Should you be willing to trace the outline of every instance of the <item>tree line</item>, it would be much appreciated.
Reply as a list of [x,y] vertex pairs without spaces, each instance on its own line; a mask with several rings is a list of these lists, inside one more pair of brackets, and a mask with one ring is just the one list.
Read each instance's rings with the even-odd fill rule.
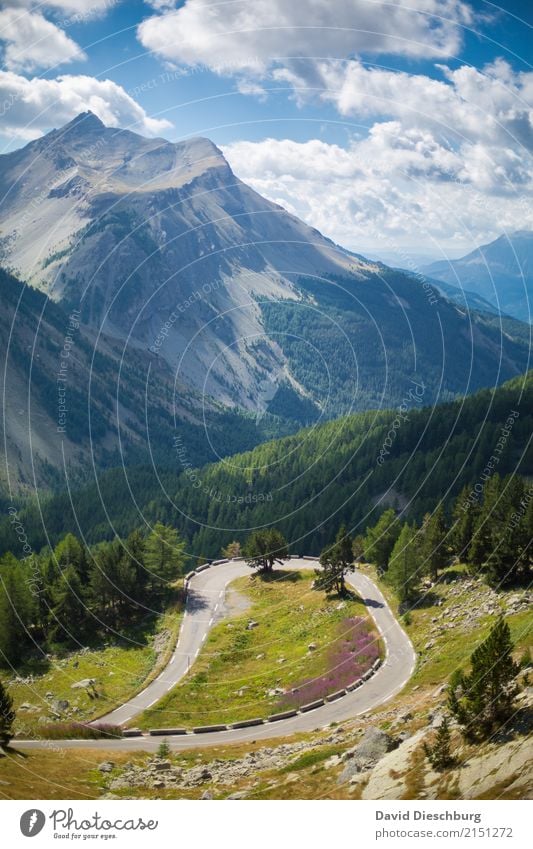
[[7,667],[17,666],[33,649],[38,648],[42,654],[58,648],[70,648],[98,641],[104,634],[126,628],[167,603],[175,580],[185,571],[185,544],[174,528],[156,522],[151,533],[144,537],[137,529],[124,540],[117,539],[88,548],[69,532],[53,549],[46,548],[19,561],[11,554],[6,554],[0,561],[0,665]]
[[384,511],[376,524],[355,540],[355,555],[375,563],[387,582],[393,587],[401,604],[415,601],[420,591],[422,579],[427,576],[434,581],[438,578],[439,572],[455,559],[466,564],[471,572],[482,575],[490,586],[497,588],[526,585],[530,582],[533,562],[533,486],[518,475],[500,476],[496,473],[484,485],[480,494],[471,487],[465,487],[454,501],[447,516],[442,502],[424,516],[421,523],[404,521],[391,509]]

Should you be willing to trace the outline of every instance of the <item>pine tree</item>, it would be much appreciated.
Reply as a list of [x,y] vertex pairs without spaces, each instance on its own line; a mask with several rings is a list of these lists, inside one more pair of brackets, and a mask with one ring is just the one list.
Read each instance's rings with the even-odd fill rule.
[[430,516],[425,517],[421,533],[423,566],[427,568],[433,581],[437,579],[439,570],[443,569],[447,564],[446,535],[447,531],[446,526],[443,507],[441,502]]
[[321,571],[317,571],[317,587],[329,591],[333,589],[342,596],[346,593],[345,576],[350,571],[354,571],[352,539],[348,534],[344,524],[337,533],[334,544],[324,549],[320,557]]
[[146,541],[144,553],[144,560],[146,567],[151,574],[152,586],[155,592],[174,580],[182,573],[185,561],[184,549],[185,545],[174,528],[157,522]]
[[16,715],[13,706],[13,700],[5,686],[0,679],[0,745],[4,747],[8,746],[13,736],[13,732],[12,728]]
[[255,531],[248,538],[244,547],[244,555],[249,566],[265,574],[272,572],[275,561],[282,562],[288,555],[288,547],[285,539],[281,532],[273,528]]
[[388,566],[391,553],[398,538],[401,528],[400,524],[393,509],[388,509],[381,516],[375,526],[371,528],[367,528],[364,544],[364,552],[366,560],[377,565],[378,569],[382,571],[386,570]]
[[471,669],[469,674],[458,672],[450,683],[449,708],[460,724],[466,737],[473,740],[482,739],[488,735],[511,715],[513,710],[513,701],[517,693],[515,679],[520,667],[512,659],[513,645],[508,624],[501,616],[492,628],[484,642],[474,651],[470,659]]
[[0,664],[17,665],[22,658],[25,650],[30,641],[30,629],[32,620],[36,615],[36,603],[29,590],[29,583],[26,579],[22,566],[12,554],[6,554],[0,563]]
[[69,565],[64,570],[59,580],[53,589],[53,596],[54,604],[51,612],[50,639],[78,646],[83,639],[87,630],[88,612],[86,604],[85,593],[76,569],[73,565]]
[[496,474],[486,482],[483,492],[483,500],[478,512],[469,550],[468,563],[480,569],[486,561],[493,547],[493,531],[496,514],[496,506],[499,500],[501,481],[499,475]]
[[242,556],[241,555],[241,546],[239,541],[231,541],[226,547],[222,549],[221,553],[223,558],[230,559]]
[[426,756],[435,770],[440,771],[448,768],[454,764],[455,760],[451,750],[451,736],[448,718],[444,717],[436,732],[434,741],[431,746],[426,743],[423,746]]
[[393,588],[401,605],[415,599],[419,583],[420,562],[418,534],[416,528],[405,523],[402,528],[391,555],[386,576],[386,580]]
[[452,550],[459,560],[463,562],[468,559],[469,551],[473,533],[479,511],[479,505],[477,501],[470,498],[472,490],[468,487],[464,487],[455,501],[452,512],[452,518],[449,539]]

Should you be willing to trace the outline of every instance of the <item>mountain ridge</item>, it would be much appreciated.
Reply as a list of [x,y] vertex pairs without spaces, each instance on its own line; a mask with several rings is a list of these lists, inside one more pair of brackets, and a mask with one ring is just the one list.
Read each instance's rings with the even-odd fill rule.
[[429,276],[453,286],[460,290],[469,291],[486,299],[498,310],[522,321],[532,323],[531,305],[533,297],[533,231],[519,230],[501,236],[489,243],[482,245],[459,259],[437,261],[426,266],[421,270]]

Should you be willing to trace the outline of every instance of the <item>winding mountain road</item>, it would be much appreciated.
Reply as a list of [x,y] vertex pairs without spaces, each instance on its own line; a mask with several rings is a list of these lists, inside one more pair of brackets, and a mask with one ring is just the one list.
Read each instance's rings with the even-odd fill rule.
[[[414,670],[416,657],[412,644],[398,622],[379,589],[366,575],[356,571],[347,577],[347,581],[361,596],[382,637],[386,651],[386,657],[376,672],[356,690],[312,710],[284,719],[246,728],[230,728],[226,730],[174,736],[168,736],[167,741],[173,750],[277,737],[318,729],[332,722],[344,721],[361,715],[389,700],[402,689]],[[244,561],[228,561],[215,564],[194,574],[189,581],[186,608],[176,648],[169,663],[156,679],[137,695],[97,721],[125,724],[158,701],[186,675],[202,647],[212,626],[226,616],[226,586],[235,579],[250,574],[250,570]],[[118,740],[66,740],[59,742],[62,748],[73,747],[134,750],[150,750],[158,748],[161,737],[129,737]],[[316,561],[304,558],[291,558],[286,565],[299,570],[316,568]],[[47,745],[45,740],[20,741],[16,744],[32,748]]]

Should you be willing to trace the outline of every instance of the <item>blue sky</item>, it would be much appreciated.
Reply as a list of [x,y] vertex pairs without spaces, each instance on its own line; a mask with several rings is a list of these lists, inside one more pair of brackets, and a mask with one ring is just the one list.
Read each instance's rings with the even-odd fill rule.
[[531,156],[533,144],[531,44],[532,13],[530,0],[509,0],[502,6],[478,0],[256,0],[122,2],[117,0],[48,0],[7,0],[0,12],[0,43],[3,61],[0,76],[0,150],[10,151],[91,107],[105,123],[176,140],[195,135],[207,135],[221,147],[238,176],[348,247],[388,258],[406,251],[414,257],[456,255],[505,231],[533,226]]

